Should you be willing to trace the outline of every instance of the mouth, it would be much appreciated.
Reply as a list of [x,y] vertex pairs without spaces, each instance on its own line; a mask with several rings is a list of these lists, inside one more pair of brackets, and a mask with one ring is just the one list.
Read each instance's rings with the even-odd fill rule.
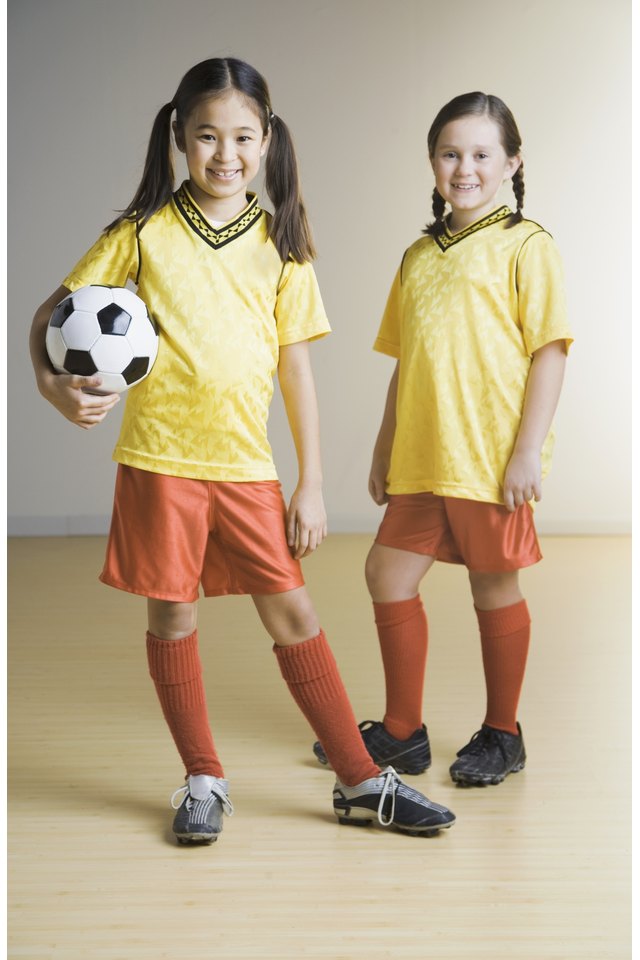
[[215,170],[209,171],[214,178],[227,181],[232,179],[241,173],[241,170],[239,168],[231,170]]
[[479,188],[479,184],[452,184],[452,189],[463,192],[471,192]]

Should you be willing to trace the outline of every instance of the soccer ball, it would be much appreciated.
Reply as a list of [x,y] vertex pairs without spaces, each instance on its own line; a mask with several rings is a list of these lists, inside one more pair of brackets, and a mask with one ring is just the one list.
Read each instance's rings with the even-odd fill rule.
[[78,289],[56,305],[50,318],[46,334],[46,348],[52,364],[58,372],[86,376],[99,375],[102,380],[101,388],[92,391],[100,394],[119,393],[138,383],[148,375],[156,359],[158,348],[158,336],[156,328],[143,301],[129,289],[99,285],[90,285]]

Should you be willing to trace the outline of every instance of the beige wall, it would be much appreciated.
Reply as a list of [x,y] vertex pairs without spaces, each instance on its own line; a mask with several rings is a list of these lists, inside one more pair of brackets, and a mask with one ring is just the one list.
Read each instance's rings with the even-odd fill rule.
[[[9,530],[18,533],[90,532],[103,529],[110,510],[114,470],[110,455],[118,428],[117,416],[89,434],[72,427],[40,398],[33,385],[26,345],[30,317],[136,187],[153,116],[192,64],[209,56],[232,54],[250,61],[267,76],[275,109],[292,128],[298,149],[305,192],[320,253],[317,270],[335,334],[313,348],[322,415],[327,504],[332,530],[374,530],[380,514],[366,495],[369,459],[393,362],[372,352],[371,345],[392,276],[404,248],[416,238],[428,213],[432,182],[426,162],[426,133],[435,112],[452,96],[475,88],[498,94],[511,106],[524,139],[526,172],[526,213],[550,229],[564,253],[571,315],[576,338],[557,422],[556,458],[538,513],[540,530],[552,532],[619,532],[629,528],[629,369],[630,5],[624,0],[492,0],[446,3],[433,0],[323,0],[235,0],[230,4],[209,0],[9,0],[9,68]],[[295,476],[294,460],[280,404],[276,401],[269,430],[285,487],[290,493]]]

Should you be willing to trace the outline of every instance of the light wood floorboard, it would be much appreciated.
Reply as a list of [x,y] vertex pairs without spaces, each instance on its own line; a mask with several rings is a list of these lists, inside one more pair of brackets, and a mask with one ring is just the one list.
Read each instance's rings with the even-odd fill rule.
[[[181,784],[182,770],[148,679],[144,646],[145,602],[97,583],[105,541],[97,538],[14,539],[9,545],[10,695],[9,956],[14,960],[170,960],[182,957],[224,960],[469,960],[621,960],[630,956],[629,540],[625,538],[545,538],[545,561],[522,575],[535,626],[521,713],[529,761],[526,769],[497,788],[455,789],[446,772],[456,751],[480,725],[485,701],[477,630],[464,569],[437,564],[422,589],[431,633],[425,708],[434,754],[432,770],[408,781],[457,813],[455,828],[431,839],[339,826],[331,810],[332,774],[314,763],[310,749],[313,737],[288,696],[267,638],[247,597],[206,600],[200,606],[200,637],[213,730],[231,785],[236,812],[213,847],[192,849],[175,846],[167,797]],[[383,677],[362,570],[370,536],[332,536],[305,565],[306,577],[359,719],[382,717]]]

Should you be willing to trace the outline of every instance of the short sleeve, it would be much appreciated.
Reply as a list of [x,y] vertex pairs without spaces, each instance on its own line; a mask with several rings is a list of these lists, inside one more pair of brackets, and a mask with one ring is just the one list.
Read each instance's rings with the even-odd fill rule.
[[392,284],[385,309],[374,345],[374,350],[396,358],[400,359],[402,306],[402,291],[401,268],[399,268]]
[[573,340],[568,321],[562,261],[554,240],[549,234],[542,230],[527,238],[519,253],[516,270],[519,316],[527,353],[531,355],[543,346],[553,341],[564,340],[566,352]]
[[315,272],[311,263],[300,264],[290,261],[285,264],[278,289],[275,310],[275,316],[278,334],[279,346],[318,339],[328,334],[331,329],[324,308]]
[[135,224],[129,221],[123,221],[110,232],[102,234],[96,242],[79,261],[70,273],[63,281],[63,285],[72,291],[90,284],[102,284],[112,286],[124,286],[127,280],[137,281],[139,266],[139,258],[138,243]]

